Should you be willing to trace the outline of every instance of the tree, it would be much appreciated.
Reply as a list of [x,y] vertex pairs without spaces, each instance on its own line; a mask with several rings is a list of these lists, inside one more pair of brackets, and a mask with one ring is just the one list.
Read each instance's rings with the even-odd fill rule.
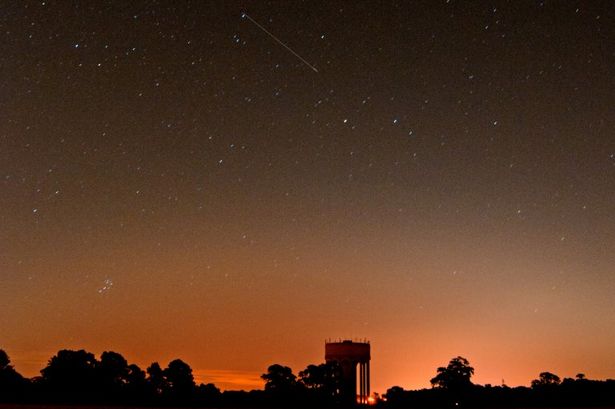
[[128,399],[133,401],[141,399],[146,396],[147,388],[146,373],[140,368],[136,364],[132,364],[127,367],[128,371],[126,375],[126,396]]
[[548,372],[543,372],[539,374],[539,378],[531,382],[532,388],[546,387],[559,385],[561,382],[560,378],[556,375],[552,373]]
[[394,407],[398,407],[402,406],[405,402],[408,392],[403,389],[402,387],[398,386],[393,386],[387,390],[385,396],[388,406]]
[[317,365],[310,365],[304,370],[299,372],[300,383],[309,391],[314,392],[316,399],[333,402],[338,397],[341,390],[342,373],[339,363],[333,361]]
[[175,400],[179,400],[184,401],[193,396],[196,387],[191,367],[186,363],[179,359],[177,359],[170,362],[167,367],[163,372],[170,396]]
[[148,375],[147,379],[147,383],[152,395],[156,396],[160,396],[166,389],[166,381],[161,367],[157,362],[153,362],[146,370]]
[[291,368],[277,364],[270,365],[266,374],[261,375],[261,377],[265,382],[265,391],[276,392],[287,392],[296,389],[297,384],[296,377],[292,372]]
[[10,360],[8,355],[5,351],[0,349],[0,402],[11,402],[21,397],[24,393],[29,382],[19,374],[10,364]]
[[268,367],[267,373],[260,376],[265,382],[265,396],[269,403],[275,406],[284,406],[293,404],[300,399],[301,391],[300,387],[303,386],[297,382],[296,377],[292,372],[291,368],[277,364],[275,364]]
[[48,394],[57,400],[72,402],[81,402],[95,396],[96,382],[96,368],[98,363],[93,354],[82,350],[60,350],[57,354],[50,359],[46,367],[41,370],[42,382]]
[[221,398],[222,394],[220,390],[212,383],[205,384],[201,383],[201,384],[197,386],[196,393],[196,400],[197,406],[203,406],[216,407],[220,405]]
[[468,360],[460,356],[451,359],[447,367],[439,367],[437,370],[437,375],[433,378],[430,381],[433,387],[443,388],[450,390],[459,390],[464,389],[472,385],[471,377],[474,373],[474,368],[470,366]]
[[3,350],[0,349],[0,371],[3,371],[13,367],[10,364],[10,360],[7,353]]
[[105,400],[115,401],[121,396],[124,391],[127,382],[128,370],[128,363],[124,357],[118,353],[109,351],[105,351],[101,355],[100,361],[96,369],[98,381],[98,386],[101,390],[103,396]]

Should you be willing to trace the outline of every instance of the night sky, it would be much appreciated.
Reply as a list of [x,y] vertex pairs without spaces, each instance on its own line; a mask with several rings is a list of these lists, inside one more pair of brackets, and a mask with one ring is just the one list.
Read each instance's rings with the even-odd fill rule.
[[[438,366],[461,354],[476,368],[475,383],[526,385],[545,369],[566,378],[580,372],[597,379],[615,377],[615,3],[611,1],[455,1],[349,2],[63,1],[6,1],[0,8],[0,342],[21,374],[33,377],[60,348],[84,348],[97,354],[111,349],[140,365],[180,358],[192,365],[198,380],[231,389],[262,387],[258,377],[272,363],[288,364],[297,372],[309,364],[323,362],[325,338],[368,338],[372,344],[372,387],[382,393],[390,386],[427,387]],[[316,72],[243,15],[243,11],[315,68]]]

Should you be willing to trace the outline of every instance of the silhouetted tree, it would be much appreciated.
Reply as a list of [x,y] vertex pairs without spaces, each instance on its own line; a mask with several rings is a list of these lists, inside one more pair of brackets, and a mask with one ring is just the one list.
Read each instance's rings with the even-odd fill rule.
[[458,357],[451,359],[447,367],[439,367],[437,370],[437,375],[430,380],[432,386],[452,390],[458,390],[466,388],[472,385],[470,378],[474,373],[474,368],[470,366],[468,360],[458,355]]
[[46,367],[41,370],[43,384],[46,392],[52,399],[64,402],[83,402],[91,399],[95,394],[96,386],[95,382],[97,361],[92,353],[81,350],[76,351],[70,350],[60,350],[57,354],[50,359]]
[[13,402],[23,398],[29,382],[19,374],[10,364],[10,360],[8,355],[5,351],[0,349],[0,402]]
[[443,408],[451,405],[449,391],[443,388],[436,388],[417,390],[405,390],[401,387],[395,386],[387,390],[384,396],[387,402],[379,404],[387,407],[396,408]]
[[387,404],[393,407],[397,407],[404,406],[406,399],[408,393],[402,387],[398,386],[393,386],[387,390],[384,396],[387,402]]
[[180,359],[177,359],[170,362],[167,367],[163,372],[167,387],[168,393],[172,400],[178,402],[184,402],[190,399],[194,394],[196,387],[191,367]]
[[299,372],[300,383],[310,392],[316,400],[322,403],[335,403],[339,396],[341,388],[342,374],[341,368],[337,362],[329,362],[317,365],[310,365],[304,370]]
[[153,362],[146,370],[148,375],[147,380],[147,384],[151,394],[154,397],[160,396],[166,389],[166,381],[161,367],[157,362]]
[[12,367],[10,364],[10,360],[7,353],[4,350],[0,349],[0,371],[3,371]]
[[101,354],[101,357],[96,369],[98,386],[104,401],[114,402],[121,398],[128,382],[128,363],[124,357],[117,352],[106,351]]
[[221,402],[222,393],[215,385],[211,383],[205,384],[199,384],[196,389],[196,397],[195,404],[202,406],[219,406]]
[[553,373],[547,372],[543,372],[539,374],[539,379],[532,380],[531,384],[532,388],[559,385],[561,381],[559,377]]
[[[567,379],[564,385],[560,386],[561,382],[560,378],[556,375],[550,372],[541,372],[538,379],[532,380],[531,385],[533,396],[533,403],[542,406],[560,406],[563,402],[563,392],[566,391],[568,393],[572,392],[570,386],[573,386],[575,380]],[[572,399],[569,395],[567,400]]]
[[276,405],[289,403],[298,398],[299,386],[296,380],[296,376],[292,372],[291,368],[277,364],[275,364],[268,367],[268,372],[260,376],[265,382],[265,391],[271,402]]
[[292,372],[291,368],[277,364],[274,364],[269,366],[266,374],[261,375],[261,379],[265,380],[265,391],[292,391],[297,387],[296,376]]
[[304,370],[299,372],[299,379],[302,384],[307,388],[311,390],[317,390],[323,387],[324,379],[324,374],[321,365],[310,365],[306,366],[308,367]]
[[126,398],[132,402],[136,402],[145,398],[147,394],[147,388],[146,373],[140,368],[136,364],[128,365],[128,370],[126,376]]

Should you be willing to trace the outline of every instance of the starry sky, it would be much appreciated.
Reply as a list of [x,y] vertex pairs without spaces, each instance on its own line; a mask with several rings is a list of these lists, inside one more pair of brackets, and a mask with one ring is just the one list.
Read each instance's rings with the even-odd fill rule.
[[[113,349],[141,366],[181,357],[193,367],[198,380],[231,389],[262,387],[258,377],[272,362],[290,365],[296,372],[323,359],[325,338],[368,338],[372,344],[372,388],[383,393],[389,386],[427,387],[437,368],[459,354],[470,360],[478,383],[526,385],[545,369],[564,377],[583,372],[591,379],[615,378],[615,75],[615,4],[610,1],[402,1],[398,2],[304,1],[41,1],[5,2],[0,8],[0,343],[21,373],[33,377],[60,348],[84,348],[95,353]],[[274,35],[301,58],[278,43],[253,21]]]

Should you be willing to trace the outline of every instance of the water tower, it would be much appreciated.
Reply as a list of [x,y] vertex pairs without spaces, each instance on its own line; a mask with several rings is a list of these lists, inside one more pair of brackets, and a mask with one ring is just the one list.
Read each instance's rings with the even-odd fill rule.
[[[343,374],[341,396],[343,401],[347,404],[354,404],[357,402],[365,405],[370,394],[370,344],[367,342],[356,342],[349,340],[343,340],[336,342],[325,342],[325,358],[326,362],[336,361],[340,366]],[[357,378],[357,364],[359,367],[359,375]],[[359,387],[357,395],[357,382]]]

